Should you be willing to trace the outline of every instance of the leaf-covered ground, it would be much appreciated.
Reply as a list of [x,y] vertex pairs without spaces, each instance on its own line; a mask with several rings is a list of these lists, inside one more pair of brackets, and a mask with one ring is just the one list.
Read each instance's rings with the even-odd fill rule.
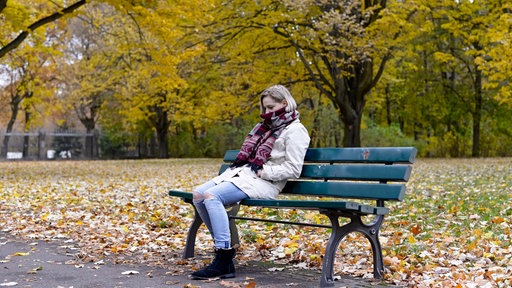
[[[188,260],[180,259],[191,217],[191,206],[167,195],[168,188],[189,190],[217,173],[220,160],[202,159],[170,159],[172,160],[110,161],[9,162],[0,162],[0,229],[18,237],[50,240],[62,238],[74,242],[80,249],[78,255],[84,261],[144,262],[148,264],[169,267],[171,273],[186,273],[202,265],[200,257]],[[415,164],[404,202],[393,204],[380,235],[385,257],[386,270],[385,282],[413,287],[512,287],[512,253],[511,242],[512,208],[510,204],[512,193],[512,158],[493,159],[421,159]],[[320,269],[322,255],[328,236],[326,229],[254,222],[238,222],[242,244],[237,257],[238,262],[260,259],[307,269]],[[338,252],[335,269],[336,273],[367,277],[372,275],[371,251],[366,240],[357,234],[343,241]],[[283,210],[254,209],[242,210],[240,214],[261,216],[326,223],[326,218],[314,212]],[[204,228],[199,236],[197,248],[200,254],[210,253],[212,242]]]

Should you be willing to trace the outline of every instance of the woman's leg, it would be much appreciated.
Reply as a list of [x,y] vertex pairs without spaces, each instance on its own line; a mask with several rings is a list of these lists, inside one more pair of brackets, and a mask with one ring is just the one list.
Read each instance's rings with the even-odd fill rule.
[[236,186],[230,182],[223,182],[208,189],[204,194],[204,204],[208,212],[209,217],[214,238],[214,242],[215,248],[227,249],[231,248],[231,238],[229,226],[229,219],[226,211],[225,206],[231,205],[249,197]]
[[213,239],[214,236],[209,215],[204,203],[204,193],[209,189],[215,186],[216,185],[213,181],[209,181],[207,182],[194,188],[193,197],[193,203],[199,215],[207,227]]
[[211,223],[211,229],[215,244],[215,257],[211,264],[202,270],[196,271],[191,274],[192,279],[209,279],[217,277],[222,278],[230,278],[235,277],[235,269],[233,259],[235,255],[235,249],[231,247],[230,239],[229,220],[225,207],[240,201],[248,197],[247,195],[230,182],[223,182],[208,189],[202,194],[203,198],[203,204],[206,208],[208,217]]

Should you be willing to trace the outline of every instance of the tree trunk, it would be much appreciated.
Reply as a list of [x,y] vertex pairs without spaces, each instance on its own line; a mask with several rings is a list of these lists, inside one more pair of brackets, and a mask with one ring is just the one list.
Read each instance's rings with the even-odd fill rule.
[[[26,133],[23,138],[23,146],[22,157],[25,158],[29,156],[29,149],[30,139],[28,135]],[[29,132],[29,125],[31,114],[26,108],[25,110],[25,123],[24,132],[27,133]]]
[[82,124],[86,129],[85,143],[84,152],[84,156],[88,159],[94,158],[98,156],[96,149],[97,145],[97,139],[95,136],[95,132],[96,120],[101,104],[102,99],[101,95],[94,95],[90,97],[92,99],[91,103],[86,104],[82,103],[75,105],[75,111],[79,119]]
[[153,124],[156,130],[158,145],[158,158],[168,158],[169,156],[168,146],[169,142],[169,132],[170,122],[168,116],[168,111],[162,107],[158,106],[154,106],[150,109],[154,112],[155,116],[153,120]]
[[22,158],[26,158],[29,157],[29,152],[30,140],[30,136],[25,131],[23,138]]
[[86,158],[91,159],[95,157],[94,148],[95,147],[94,143],[95,139],[94,134],[94,128],[92,129],[91,130],[88,126],[86,130],[85,145],[85,154]]
[[[391,126],[393,121],[392,122],[391,109],[392,102],[390,98],[390,84],[387,84],[385,88],[385,92],[386,116],[388,126]],[[403,131],[402,129],[401,131]]]
[[[343,147],[361,147],[361,121],[362,113],[356,113],[346,112],[342,117],[344,125]],[[343,118],[345,115],[350,115],[347,117]]]
[[169,142],[169,132],[170,122],[167,116],[167,111],[161,111],[160,116],[157,122],[156,128],[158,143],[158,157],[161,158],[168,158],[169,156],[168,146]]
[[10,139],[10,134],[12,130],[12,127],[11,129],[7,128],[4,137],[2,146],[1,157],[3,159],[7,159],[8,146]]
[[40,130],[37,139],[38,137],[38,141],[37,148],[38,146],[37,153],[37,159],[41,160],[46,158],[46,152],[45,147],[46,149],[46,134]]
[[476,70],[475,75],[476,73],[475,86],[475,109],[473,115],[473,138],[472,157],[480,157],[480,127],[481,123],[482,105],[483,100],[482,91],[482,73],[480,70]]
[[335,83],[335,91],[336,95],[335,99],[336,103],[335,104],[339,109],[340,117],[342,120],[344,125],[343,146],[346,147],[361,147],[361,125],[366,95],[374,85],[373,78],[373,68],[371,64],[359,63],[354,65],[353,74],[352,76],[342,76],[342,78],[337,78],[341,75],[332,75],[334,79],[338,79]]
[[19,110],[19,106],[21,102],[21,98],[17,96],[11,101],[11,116],[7,125],[6,130],[3,141],[1,152],[1,158],[6,160],[7,156],[8,148],[10,139],[10,135],[12,132],[14,125],[16,121]]
[[[94,134],[95,128],[95,121],[93,117],[80,117],[80,115],[79,114],[79,119],[86,129],[85,143],[84,152],[84,156],[89,159],[91,159],[95,157],[94,148],[96,146],[94,142],[95,140]],[[93,136],[89,136],[90,133]]]
[[159,158],[168,158],[169,156],[168,146],[169,142],[168,135],[169,134],[167,129],[159,131],[157,131],[158,141],[158,147]]

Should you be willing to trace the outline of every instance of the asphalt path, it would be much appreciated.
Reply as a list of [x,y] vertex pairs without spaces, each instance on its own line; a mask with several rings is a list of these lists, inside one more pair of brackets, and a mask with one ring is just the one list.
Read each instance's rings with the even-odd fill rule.
[[[242,287],[302,287],[307,288],[319,286],[320,272],[308,270],[295,270],[284,267],[275,270],[276,265],[269,265],[264,263],[252,262],[242,266],[237,266],[237,277],[223,280],[207,281],[189,280],[187,274],[180,273],[176,275],[171,267],[149,267],[145,265],[114,264],[108,262],[80,262],[73,247],[64,240],[51,242],[22,240],[12,237],[9,233],[0,231],[0,288],[7,287],[40,288],[70,288],[109,287],[115,288],[172,287],[229,287],[233,288]],[[369,287],[391,287],[381,283],[363,279],[347,277],[339,278],[334,287],[348,287],[352,288]]]

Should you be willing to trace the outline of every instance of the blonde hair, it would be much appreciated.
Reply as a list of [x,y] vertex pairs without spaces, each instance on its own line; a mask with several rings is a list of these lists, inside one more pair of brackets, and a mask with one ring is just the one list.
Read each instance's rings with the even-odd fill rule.
[[262,102],[264,97],[269,96],[271,97],[277,102],[284,100],[285,100],[287,104],[286,108],[286,112],[290,112],[297,109],[297,105],[296,102],[293,97],[289,91],[285,86],[281,85],[273,85],[263,91],[260,96],[260,110],[262,114],[265,113],[265,109]]

